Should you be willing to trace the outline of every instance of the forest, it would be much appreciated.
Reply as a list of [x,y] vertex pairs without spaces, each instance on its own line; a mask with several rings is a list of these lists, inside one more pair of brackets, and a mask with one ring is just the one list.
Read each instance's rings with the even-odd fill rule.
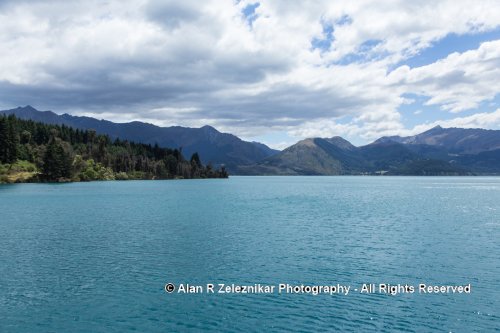
[[0,116],[0,183],[25,182],[60,182],[106,180],[173,179],[216,178],[227,178],[228,174],[223,166],[217,169],[213,168],[210,164],[203,165],[198,153],[194,153],[189,160],[183,157],[182,148],[170,149],[148,144],[136,143],[125,140],[116,139],[112,140],[109,136],[97,134],[95,130],[82,130],[62,125],[50,125],[30,120],[24,120],[11,116]]

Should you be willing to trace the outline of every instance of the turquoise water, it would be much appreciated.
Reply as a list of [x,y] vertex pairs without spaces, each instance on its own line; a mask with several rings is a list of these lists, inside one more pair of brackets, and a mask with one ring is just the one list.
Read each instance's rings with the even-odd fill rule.
[[[500,178],[476,177],[232,177],[228,180],[143,181],[58,184],[0,185],[0,332],[164,332],[205,331],[222,332],[249,331],[327,331],[488,332],[500,329]],[[471,294],[364,294],[352,291],[348,295],[274,294],[168,294],[163,289],[167,282],[205,285],[209,283],[322,285],[343,284],[358,288],[364,283],[460,285],[472,284]]]

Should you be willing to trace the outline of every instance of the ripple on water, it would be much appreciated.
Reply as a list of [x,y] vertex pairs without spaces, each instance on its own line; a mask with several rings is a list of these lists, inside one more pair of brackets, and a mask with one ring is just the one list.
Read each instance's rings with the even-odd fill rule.
[[[62,185],[26,184],[3,187],[0,192],[1,221],[0,226],[0,307],[2,314],[0,331],[143,332],[186,331],[238,332],[282,331],[287,332],[334,331],[428,332],[437,331],[493,331],[498,328],[500,291],[498,256],[500,252],[500,209],[500,178],[446,177],[233,177],[228,180],[208,181],[79,183]],[[212,283],[261,284],[350,284],[354,289],[364,283],[442,283],[473,284],[472,295],[363,295],[353,292],[349,295],[167,295],[162,289],[166,282],[200,284]]]

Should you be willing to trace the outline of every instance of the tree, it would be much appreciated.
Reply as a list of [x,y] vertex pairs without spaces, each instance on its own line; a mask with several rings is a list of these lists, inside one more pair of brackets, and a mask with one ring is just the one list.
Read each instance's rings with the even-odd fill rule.
[[43,173],[45,177],[49,180],[57,180],[61,178],[71,178],[72,160],[70,154],[65,151],[61,143],[55,137],[49,144],[45,153],[43,161]]
[[195,152],[192,156],[190,160],[190,161],[193,166],[193,162],[198,168],[202,168],[202,164],[199,156],[197,152]]
[[5,116],[0,116],[0,163],[7,163],[8,157],[8,127],[7,120]]
[[7,163],[15,163],[18,157],[18,153],[19,137],[16,127],[16,118],[13,116],[9,116],[7,120],[8,120],[7,151],[8,152],[7,157]]
[[24,130],[24,132],[23,130],[20,137],[22,145],[23,144],[29,144],[31,141],[31,132]]
[[76,130],[71,127],[45,124],[28,120],[18,119],[14,116],[0,116],[0,164],[12,164],[18,160],[34,162],[41,172],[40,179],[49,180],[69,179],[74,176],[83,180],[106,179],[115,179],[118,173],[122,173],[119,179],[141,179],[174,178],[178,177],[191,178],[219,177],[225,175],[224,170],[215,170],[211,167],[203,167],[199,154],[194,153],[189,161],[184,158],[181,148],[177,149],[162,148],[158,145],[136,143],[117,139],[112,142],[109,136],[96,134],[94,130]]
[[97,159],[99,162],[103,162],[105,159],[107,155],[107,151],[106,146],[109,144],[108,139],[106,136],[99,136],[98,140],[98,144]]
[[19,141],[19,137],[18,132],[16,126],[17,121],[14,116],[10,116],[7,118],[3,116],[0,119],[0,163],[14,163],[18,158],[19,151],[18,149]]
[[89,143],[89,149],[88,153],[90,158],[94,157],[93,156],[93,146],[95,141],[96,135],[96,131],[93,129],[91,129],[87,131],[88,135]]
[[165,159],[165,165],[169,173],[169,176],[172,177],[177,173],[177,166],[178,162],[176,158],[172,155],[168,155]]

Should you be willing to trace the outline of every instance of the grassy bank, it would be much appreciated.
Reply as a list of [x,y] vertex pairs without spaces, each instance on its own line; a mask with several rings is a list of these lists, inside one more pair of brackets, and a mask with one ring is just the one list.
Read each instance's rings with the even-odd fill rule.
[[0,183],[14,183],[35,181],[38,177],[39,171],[34,163],[22,160],[19,160],[12,164],[0,164]]
[[[92,160],[83,161],[78,155],[73,162],[73,166],[78,165],[78,173],[74,174],[72,178],[61,178],[54,181],[60,182],[100,181],[115,180],[151,180],[158,179],[153,175],[140,171],[122,172],[114,172],[111,168],[103,166],[101,163],[97,163]],[[18,160],[12,164],[0,164],[0,184],[19,183],[33,183],[47,181],[43,176],[42,171],[37,168],[35,164],[25,160]],[[182,179],[182,176],[177,176],[172,179]]]

